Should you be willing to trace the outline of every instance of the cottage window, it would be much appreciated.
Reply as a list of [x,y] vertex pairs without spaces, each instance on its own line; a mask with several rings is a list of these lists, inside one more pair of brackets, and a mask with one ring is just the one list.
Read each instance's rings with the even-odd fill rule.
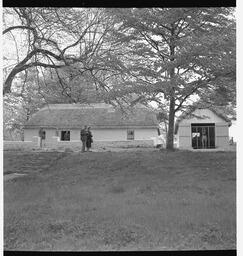
[[70,141],[70,131],[61,131],[61,141]]
[[134,130],[128,129],[127,132],[127,140],[134,140]]

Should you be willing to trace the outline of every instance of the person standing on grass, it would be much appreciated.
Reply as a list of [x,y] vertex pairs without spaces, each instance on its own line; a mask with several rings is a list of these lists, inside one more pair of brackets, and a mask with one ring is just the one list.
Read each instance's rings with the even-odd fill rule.
[[85,150],[87,139],[87,128],[86,124],[82,130],[81,128],[81,132],[80,136],[81,134],[82,148],[82,152],[85,152]]
[[86,143],[87,151],[90,151],[91,145],[91,144],[93,141],[92,137],[93,137],[92,133],[91,132],[91,127],[88,127],[87,134],[87,139]]
[[40,146],[40,148],[42,148],[43,140],[44,139],[45,139],[44,135],[45,137],[44,132],[44,131],[42,127],[39,129]]

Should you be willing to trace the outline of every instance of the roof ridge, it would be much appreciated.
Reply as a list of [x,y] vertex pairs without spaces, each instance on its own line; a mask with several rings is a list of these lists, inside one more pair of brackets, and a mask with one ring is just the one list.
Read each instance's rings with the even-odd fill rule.
[[69,103],[71,104],[49,104],[45,105],[42,109],[39,110],[50,109],[74,109],[91,108],[112,108],[113,106],[109,104],[104,103],[100,103],[84,104],[79,104],[77,103],[73,104]]
[[[106,110],[112,109],[116,109],[115,107],[110,104],[102,103],[84,104],[80,104],[74,103],[76,104],[50,104],[46,105],[37,111],[36,113],[40,111],[49,110],[65,109],[63,110],[71,109],[108,109]],[[151,111],[156,112],[156,109],[154,109],[151,107],[146,106],[142,106],[138,105],[137,107],[136,105],[132,108],[135,109],[145,109]]]
[[88,124],[92,126],[112,126],[114,125],[121,126],[125,125],[130,126],[150,126],[157,125],[158,121],[157,121],[155,113],[149,109],[139,108],[134,108],[134,112],[126,115],[121,111],[119,109],[115,109],[115,111],[109,111],[115,108],[111,107],[102,107],[86,106],[86,109],[82,106],[66,105],[71,107],[66,107],[65,105],[57,106],[57,108],[49,105],[32,115],[30,119],[25,123],[25,127],[30,125],[53,126],[67,126],[80,127],[84,124]]

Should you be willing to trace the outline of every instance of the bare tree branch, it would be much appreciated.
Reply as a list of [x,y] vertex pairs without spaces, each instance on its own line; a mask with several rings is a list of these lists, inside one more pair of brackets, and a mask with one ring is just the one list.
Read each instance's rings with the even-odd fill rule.
[[3,31],[3,34],[9,33],[8,32],[13,30],[16,29],[25,29],[30,30],[37,36],[36,30],[33,28],[29,26],[20,25],[18,26],[13,26],[8,28]]

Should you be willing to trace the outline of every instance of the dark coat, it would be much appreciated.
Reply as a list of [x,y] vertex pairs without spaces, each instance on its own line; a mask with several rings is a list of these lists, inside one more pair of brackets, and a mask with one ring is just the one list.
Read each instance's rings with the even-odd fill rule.
[[45,131],[41,128],[39,131],[39,136],[41,139],[45,139]]
[[80,134],[81,140],[81,141],[86,142],[87,140],[87,131],[84,129],[82,129]]
[[91,147],[91,143],[93,142],[92,136],[93,138],[93,136],[90,130],[89,132],[88,130],[87,135],[86,147],[89,148]]

